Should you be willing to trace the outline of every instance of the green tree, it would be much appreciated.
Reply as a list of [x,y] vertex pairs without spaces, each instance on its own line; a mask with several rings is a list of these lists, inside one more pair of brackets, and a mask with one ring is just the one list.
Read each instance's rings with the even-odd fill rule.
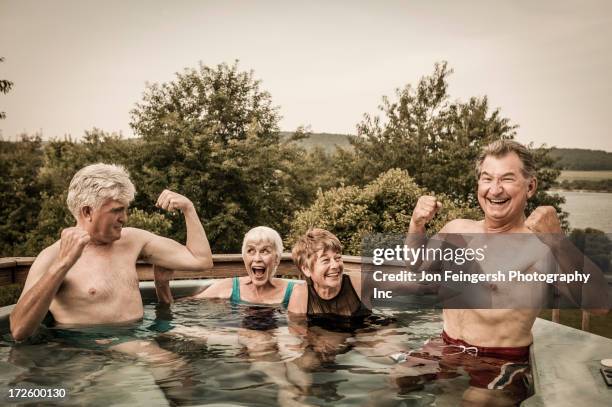
[[[349,186],[331,189],[325,192],[319,192],[315,201],[310,207],[298,212],[293,221],[290,235],[286,242],[288,247],[294,243],[297,237],[313,226],[327,229],[334,233],[343,244],[345,254],[359,255],[363,238],[367,235],[382,233],[389,234],[404,234],[408,228],[413,209],[419,197],[425,193],[424,189],[419,187],[405,170],[391,169],[363,187]],[[428,232],[435,233],[450,220],[457,218],[468,218],[475,219],[478,215],[478,211],[456,202],[446,195],[439,195],[444,207],[428,226]]]
[[604,232],[600,230],[592,228],[583,229],[573,229],[568,237],[580,251],[592,261],[604,272],[610,272],[610,262],[612,258],[612,242],[609,236]]
[[[358,126],[358,136],[350,141],[353,147],[353,151],[345,149],[338,152],[335,162],[336,173],[347,184],[363,185],[390,168],[406,169],[418,185],[434,193],[445,193],[452,198],[464,201],[477,208],[474,163],[482,147],[494,140],[514,138],[517,126],[511,124],[509,119],[502,116],[499,110],[490,111],[487,97],[472,97],[467,102],[451,101],[448,94],[448,79],[452,71],[445,62],[436,64],[433,74],[422,78],[414,88],[409,84],[397,90],[394,100],[385,96],[379,108],[380,115],[365,115],[364,119]],[[554,205],[560,213],[560,205],[564,199],[557,195],[549,195],[545,192],[551,187],[559,172],[554,166],[546,148],[534,149],[538,166],[539,193],[532,201],[530,209],[539,205]]]
[[[296,146],[294,140],[304,135],[282,140],[278,128],[279,115],[277,107],[273,106],[270,94],[262,90],[260,82],[254,78],[253,72],[240,72],[236,61],[233,65],[221,64],[211,68],[203,65],[177,73],[174,81],[162,84],[148,85],[142,100],[132,111],[131,126],[143,142],[131,162],[134,175],[142,191],[137,197],[137,206],[150,212],[157,195],[165,188],[173,189],[189,197],[197,208],[214,250],[218,252],[235,252],[239,250],[243,235],[251,227],[263,224],[277,229],[281,234],[287,232],[293,212],[314,195],[312,183],[302,182],[300,165],[308,155],[305,150]],[[171,237],[184,240],[185,231],[182,219],[169,215],[173,223]]]
[[31,137],[23,135],[20,141],[12,142],[0,139],[0,185],[0,230],[0,256],[24,256],[22,249],[26,242],[26,233],[35,227],[39,210],[41,206],[40,193],[42,188],[38,179],[39,171],[43,164],[42,142],[40,136]]
[[172,224],[170,220],[162,213],[148,213],[137,208],[131,208],[128,220],[128,226],[146,230],[162,236],[167,236],[171,230]]
[[[0,79],[0,93],[2,93],[7,94],[11,89],[14,84],[14,83],[8,80],[4,79]],[[0,112],[0,119],[4,119],[6,116],[5,112],[1,111]],[[4,61],[4,57],[0,57],[0,63]]]
[[36,224],[28,231],[24,252],[33,255],[57,240],[62,229],[76,224],[74,218],[67,208],[66,201],[69,183],[76,172],[84,166],[99,162],[121,164],[127,167],[137,143],[123,139],[121,135],[105,133],[101,130],[95,128],[90,131],[86,131],[82,140],[78,142],[68,138],[60,140],[52,140],[44,144],[43,155],[43,163],[38,174],[38,181],[40,188],[40,193],[38,197],[40,204],[39,209],[36,213]]

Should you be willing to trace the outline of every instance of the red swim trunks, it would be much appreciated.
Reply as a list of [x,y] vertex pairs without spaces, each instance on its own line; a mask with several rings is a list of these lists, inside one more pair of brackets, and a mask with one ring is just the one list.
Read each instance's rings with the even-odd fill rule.
[[484,347],[472,345],[460,339],[455,339],[451,337],[443,330],[441,337],[445,344],[450,345],[454,345],[459,347],[463,347],[467,349],[474,349],[478,357],[479,356],[488,356],[505,360],[527,362],[529,358],[529,346],[519,347]]
[[462,340],[451,338],[444,330],[440,336],[445,345],[442,351],[442,362],[463,367],[470,376],[470,385],[481,388],[494,389],[503,389],[509,387],[518,382],[522,387],[524,378],[529,374],[529,347],[482,347],[472,345]]
[[[445,332],[442,332],[441,336],[428,340],[419,351],[410,351],[403,360],[402,365],[411,369],[420,376],[419,382],[428,382],[432,380],[453,379],[461,376],[463,371],[469,375],[469,385],[474,388],[495,392],[502,392],[517,403],[525,399],[528,395],[530,369],[529,362],[529,347],[481,347],[472,345],[464,341],[452,338]],[[406,384],[414,385],[416,377],[409,378],[405,376],[398,378]],[[500,393],[491,393],[496,395]]]

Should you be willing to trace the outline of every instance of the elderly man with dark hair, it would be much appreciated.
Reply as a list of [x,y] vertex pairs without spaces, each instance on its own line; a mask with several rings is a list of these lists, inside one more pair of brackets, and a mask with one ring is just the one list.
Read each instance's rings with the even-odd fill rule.
[[[456,219],[446,224],[439,232],[440,237],[470,234],[470,248],[475,242],[492,241],[496,238],[493,234],[507,234],[495,249],[488,247],[490,259],[481,264],[484,273],[495,271],[503,264],[535,271],[545,263],[542,258],[556,259],[560,265],[570,265],[574,259],[567,257],[572,249],[562,232],[554,207],[539,207],[527,218],[525,214],[528,199],[535,195],[537,187],[536,171],[533,157],[526,147],[512,140],[498,140],[484,147],[476,162],[477,192],[478,202],[484,213],[483,220]],[[424,347],[423,352],[443,357],[446,366],[461,366],[472,374],[471,386],[464,396],[465,400],[495,402],[503,406],[504,397],[509,395],[507,389],[521,387],[518,379],[527,366],[529,347],[533,340],[531,330],[545,297],[542,285],[485,284],[491,304],[503,304],[479,309],[443,309],[444,328],[441,337],[431,341]],[[442,206],[434,196],[421,196],[412,214],[406,241],[410,247],[425,243],[425,226]],[[607,303],[607,295],[604,284],[599,288],[603,276],[594,270],[591,287],[598,288],[591,295],[600,299],[599,304]],[[517,399],[509,396],[508,403],[513,404]],[[520,304],[512,308],[511,303]]]
[[157,201],[157,206],[169,211],[178,210],[184,213],[187,231],[187,241],[185,245],[140,229],[126,227],[128,206],[134,197],[135,189],[124,167],[99,163],[85,167],[76,173],[69,186],[67,204],[76,221],[76,226],[64,229],[59,240],[42,251],[31,266],[23,291],[10,317],[11,333],[16,341],[24,340],[35,332],[49,310],[58,323],[74,325],[122,323],[138,320],[143,317],[143,308],[135,265],[139,257],[166,268],[186,270],[203,270],[213,268],[211,250],[203,228],[193,204],[188,198],[168,190],[163,191]]

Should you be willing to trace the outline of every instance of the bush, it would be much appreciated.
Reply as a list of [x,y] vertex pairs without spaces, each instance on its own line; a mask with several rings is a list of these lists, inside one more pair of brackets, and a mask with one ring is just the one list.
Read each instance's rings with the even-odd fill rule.
[[569,236],[569,238],[575,246],[604,272],[610,272],[610,262],[612,258],[612,242],[606,233],[600,230],[589,228],[583,229],[573,229]]
[[16,303],[23,289],[23,285],[19,284],[11,284],[9,285],[0,287],[0,306],[5,306],[10,305]]
[[128,220],[128,226],[145,230],[161,236],[167,236],[172,226],[171,222],[164,214],[158,213],[148,213],[139,209],[135,208],[130,210],[130,214]]
[[22,136],[21,141],[11,142],[0,139],[0,194],[0,256],[23,256],[27,238],[27,233],[36,226],[41,205],[40,194],[42,187],[38,178],[40,169],[43,164],[42,139],[38,136],[31,137]]
[[[402,234],[407,231],[413,209],[419,197],[426,194],[426,190],[419,187],[405,170],[392,169],[380,175],[377,179],[363,187],[351,186],[335,188],[325,192],[319,192],[315,201],[310,207],[297,213],[292,224],[290,236],[287,240],[287,248],[291,246],[299,236],[312,227],[328,229],[338,237],[343,245],[345,254],[360,255],[363,236],[377,233]],[[428,233],[434,233],[452,219],[463,218],[477,219],[481,213],[444,195],[437,195],[438,199],[443,203],[443,208],[428,226]]]

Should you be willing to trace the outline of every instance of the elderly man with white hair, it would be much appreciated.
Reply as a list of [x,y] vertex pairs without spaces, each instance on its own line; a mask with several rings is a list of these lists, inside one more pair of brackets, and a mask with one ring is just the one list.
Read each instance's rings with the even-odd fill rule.
[[198,271],[212,268],[212,254],[205,232],[192,202],[187,197],[165,189],[157,199],[157,206],[169,211],[180,210],[185,217],[187,236],[186,246],[177,242],[140,229],[126,227],[128,205],[134,199],[135,189],[125,169],[121,166],[98,163],[84,167],[74,175],[69,187],[67,204],[76,221],[76,226],[64,229],[59,240],[42,251],[31,266],[23,291],[10,317],[11,332],[15,340],[20,341],[32,336],[49,310],[58,324],[83,325],[133,322],[143,317],[143,308],[136,270],[136,261],[140,258],[165,268]]

